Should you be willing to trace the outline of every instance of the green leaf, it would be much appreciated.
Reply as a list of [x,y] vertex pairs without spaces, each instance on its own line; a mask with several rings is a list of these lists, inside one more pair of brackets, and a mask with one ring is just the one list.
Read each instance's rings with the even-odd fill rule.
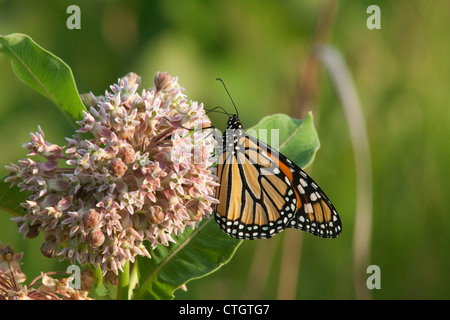
[[230,260],[242,240],[235,239],[228,236],[216,225],[213,216],[208,219],[204,219],[196,229],[187,229],[180,235],[174,238],[175,242],[166,247],[161,245],[152,250],[148,250],[152,256],[152,259],[138,257],[137,262],[140,286],[135,291],[134,299],[173,299],[173,292],[182,285],[193,279],[200,278],[215,271]]
[[[161,245],[154,249],[149,251],[152,256],[151,259],[139,257],[135,266],[138,270],[139,285],[134,291],[134,299],[174,299],[174,291],[191,280],[200,278],[215,271],[230,260],[242,241],[228,236],[218,227],[213,217],[200,222],[199,227],[193,230],[189,229],[174,239],[177,243],[172,243],[166,247]],[[294,119],[286,115],[276,114],[263,119],[252,129],[281,129],[277,131],[268,130],[265,140],[270,142],[272,137],[278,134],[281,152],[299,165],[304,166],[311,162],[319,146],[319,140],[313,124],[312,114],[301,120]],[[261,133],[260,130],[248,130],[247,134]]]
[[93,290],[98,297],[107,297],[110,293],[108,289],[105,285],[103,281],[103,275],[100,267],[96,267],[98,268],[95,268],[95,277],[96,281]]
[[[316,131],[314,125],[312,113],[311,112],[303,119],[295,119],[283,114],[276,114],[265,117],[257,124],[253,127],[258,135],[254,136],[278,150],[300,167],[304,168],[311,164],[320,145],[320,142]],[[260,129],[268,129],[266,138]],[[247,133],[253,136],[252,132]]]
[[55,55],[44,49],[34,42],[29,36],[18,33],[5,36],[0,36],[0,52],[8,56],[11,60],[12,66],[14,71],[20,80],[54,103],[71,120],[78,120],[82,119],[82,110],[85,109],[78,92],[72,72],[68,65]]

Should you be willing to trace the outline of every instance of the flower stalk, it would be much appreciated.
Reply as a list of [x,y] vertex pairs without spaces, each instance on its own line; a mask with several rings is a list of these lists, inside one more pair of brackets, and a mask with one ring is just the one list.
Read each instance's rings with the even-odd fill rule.
[[127,260],[123,267],[123,272],[119,272],[118,278],[117,295],[117,300],[127,300],[129,299],[130,279],[130,262],[128,261]]

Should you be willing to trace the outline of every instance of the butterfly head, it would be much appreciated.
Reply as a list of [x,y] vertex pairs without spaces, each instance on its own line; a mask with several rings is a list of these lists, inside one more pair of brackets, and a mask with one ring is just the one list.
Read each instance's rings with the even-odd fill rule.
[[228,123],[228,129],[242,129],[242,125],[237,115],[233,115],[229,118]]

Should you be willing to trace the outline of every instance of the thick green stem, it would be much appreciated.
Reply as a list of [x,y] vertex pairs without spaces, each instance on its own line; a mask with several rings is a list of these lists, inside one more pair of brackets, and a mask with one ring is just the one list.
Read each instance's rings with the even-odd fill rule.
[[118,278],[117,299],[118,300],[127,300],[129,299],[128,295],[129,291],[130,277],[130,263],[128,260],[123,267],[123,272],[119,272]]

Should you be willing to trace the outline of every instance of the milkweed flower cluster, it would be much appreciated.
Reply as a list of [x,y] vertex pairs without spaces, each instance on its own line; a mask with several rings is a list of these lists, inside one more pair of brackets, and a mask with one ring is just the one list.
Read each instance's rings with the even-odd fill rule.
[[[211,168],[214,161],[211,157],[215,144],[214,137],[206,130],[200,129],[211,125],[202,104],[188,100],[176,78],[166,73],[157,73],[154,78],[154,87],[137,94],[141,78],[131,72],[111,86],[104,96],[95,96],[91,93],[82,95],[82,99],[89,111],[83,112],[85,118],[77,122],[81,126],[64,147],[46,141],[43,130],[39,128],[37,133],[31,134],[31,141],[22,145],[29,150],[28,157],[6,168],[11,172],[6,181],[30,193],[27,202],[22,204],[26,211],[24,216],[13,218],[18,225],[19,231],[31,239],[43,231],[45,240],[40,251],[47,257],[58,257],[84,265],[88,263],[101,267],[103,273],[111,271],[117,274],[127,260],[133,261],[137,255],[151,257],[143,242],[148,239],[152,248],[174,242],[172,236],[183,232],[186,227],[194,228],[202,218],[211,214],[213,205],[218,202],[213,196],[217,178]],[[38,155],[46,161],[30,158]]]
[[77,289],[71,286],[71,277],[65,277],[57,279],[50,276],[58,272],[43,273],[32,281],[28,286],[23,284],[27,278],[20,269],[21,260],[24,253],[15,253],[9,244],[5,245],[0,241],[0,300],[85,300],[90,299],[88,296],[88,288],[85,286],[90,284],[86,282],[81,285],[82,289]]

